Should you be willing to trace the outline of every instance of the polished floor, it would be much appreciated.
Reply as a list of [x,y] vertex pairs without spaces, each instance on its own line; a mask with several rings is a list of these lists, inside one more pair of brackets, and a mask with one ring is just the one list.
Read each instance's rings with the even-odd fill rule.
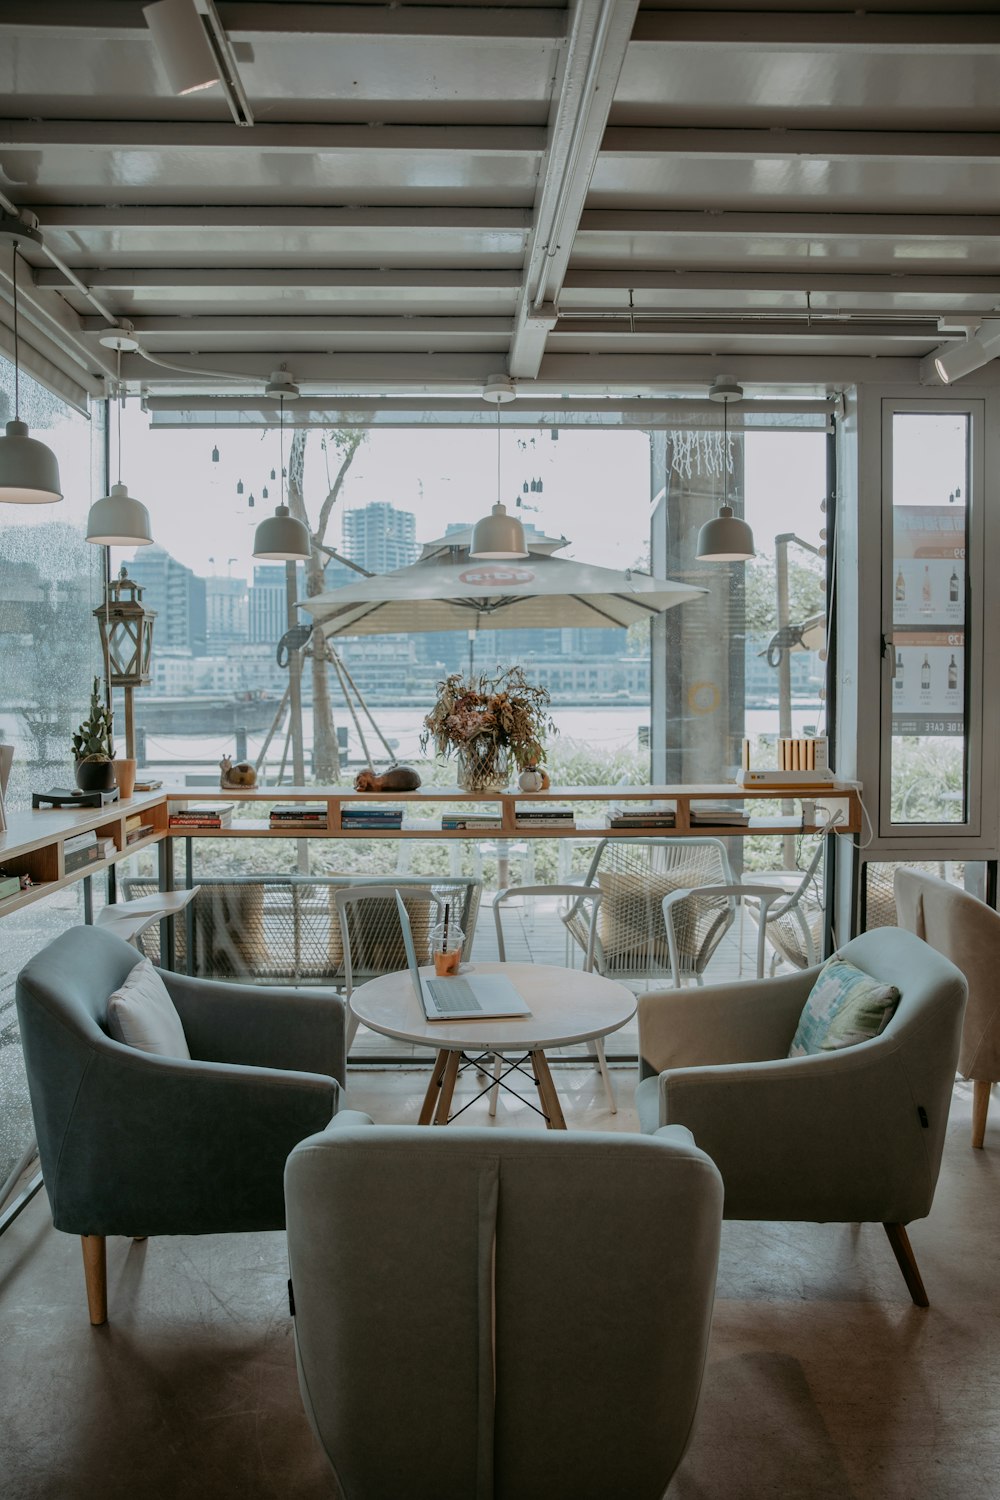
[[[669,1491],[670,1500],[795,1500],[985,1500],[1000,1495],[1000,1265],[1000,1102],[996,1102],[984,1152],[970,1150],[970,1086],[959,1082],[934,1213],[911,1234],[933,1305],[926,1312],[913,1308],[879,1227],[733,1224],[725,1227],[712,1341],[694,1442]],[[0,1241],[0,1491],[6,1500],[114,1500],[118,1497],[318,1500],[336,1491],[300,1408],[286,1298],[285,1249],[281,1233],[109,1243],[110,1323],[95,1331],[87,1322],[78,1241],[52,1230],[44,1195],[39,1195]],[[562,1066],[555,1073],[571,1129],[635,1129],[631,1068],[614,1070],[621,1109],[609,1115],[593,1068]],[[361,1066],[350,1073],[350,1102],[382,1121],[413,1121],[427,1069],[379,1070]],[[498,1123],[540,1129],[530,1110],[505,1100]],[[484,1106],[476,1105],[478,1122],[489,1129]]]

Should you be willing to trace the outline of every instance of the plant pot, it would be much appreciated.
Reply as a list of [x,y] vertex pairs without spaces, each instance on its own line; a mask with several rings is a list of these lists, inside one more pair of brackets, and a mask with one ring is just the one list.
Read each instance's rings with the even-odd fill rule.
[[459,752],[457,777],[459,786],[467,792],[490,792],[504,790],[510,782],[511,770],[508,746],[497,743],[486,735],[469,741]]
[[113,760],[82,760],[76,762],[75,774],[77,786],[83,791],[89,792],[114,790],[116,784]]

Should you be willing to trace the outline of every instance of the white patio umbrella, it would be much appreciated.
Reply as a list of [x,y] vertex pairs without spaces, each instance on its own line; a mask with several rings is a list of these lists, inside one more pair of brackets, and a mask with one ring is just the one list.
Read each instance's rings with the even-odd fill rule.
[[513,562],[477,561],[469,557],[470,528],[426,545],[418,562],[386,574],[375,575],[299,602],[327,636],[354,636],[411,632],[516,628],[626,627],[703,594],[706,590],[632,570],[616,570],[551,555],[568,543],[562,538],[528,537],[529,558]]

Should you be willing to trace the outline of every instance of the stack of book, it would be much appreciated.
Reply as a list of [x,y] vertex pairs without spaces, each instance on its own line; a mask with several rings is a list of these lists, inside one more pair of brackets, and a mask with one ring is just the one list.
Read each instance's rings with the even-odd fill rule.
[[98,837],[96,831],[91,830],[71,836],[64,841],[64,870],[67,875],[110,856],[115,850],[114,840],[109,837]]
[[364,829],[388,831],[401,829],[403,817],[402,809],[386,808],[372,804],[361,804],[351,806],[341,805],[341,826],[344,831]]
[[326,805],[316,806],[292,806],[271,809],[269,819],[270,829],[279,831],[296,830],[322,831],[328,829],[328,815]]
[[517,807],[515,811],[515,824],[517,828],[542,828],[552,830],[565,830],[575,828],[573,808],[537,808]]
[[673,828],[677,822],[675,810],[663,804],[643,805],[636,803],[627,803],[610,809],[608,817],[608,827],[613,829],[664,828]]
[[178,829],[207,830],[226,828],[232,822],[233,810],[232,805],[213,807],[196,805],[189,808],[171,812],[169,816],[169,827]]
[[442,815],[441,826],[442,830],[474,830],[499,832],[502,827],[502,815],[477,812],[462,812],[454,814],[447,813]]
[[125,836],[126,846],[135,843],[151,835],[156,831],[153,823],[144,823],[142,814],[127,815],[125,822]]
[[690,807],[690,822],[692,827],[705,826],[719,827],[730,826],[749,826],[749,814],[732,803],[713,803],[692,800]]

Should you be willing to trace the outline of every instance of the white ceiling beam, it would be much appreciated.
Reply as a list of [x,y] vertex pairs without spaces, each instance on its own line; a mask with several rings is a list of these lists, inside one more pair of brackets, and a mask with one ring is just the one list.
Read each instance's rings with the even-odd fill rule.
[[56,120],[0,119],[0,149],[39,150],[51,147],[153,152],[213,150],[302,153],[385,153],[421,155],[492,155],[522,157],[541,156],[547,144],[544,127],[523,126],[351,124],[295,123],[256,124],[252,132],[233,132],[232,122],[62,119]]
[[175,205],[123,204],[89,205],[44,203],[34,205],[44,229],[64,231],[83,230],[129,230],[186,231],[190,229],[227,230],[255,232],[261,229],[277,229],[292,232],[305,229],[362,230],[386,229],[407,232],[425,230],[474,230],[486,233],[515,233],[530,230],[532,220],[531,209],[499,207],[342,206],[282,205]]
[[[561,40],[566,30],[566,12],[558,8],[480,8],[468,6],[364,5],[273,3],[232,4],[222,0],[216,6],[221,22],[232,41],[261,35],[387,37],[421,36],[436,39]],[[142,10],[145,0],[48,0],[44,4],[7,2],[0,9],[0,31],[58,31],[63,34],[84,36],[97,32],[107,40],[134,40],[137,33],[148,33]]]
[[940,275],[921,271],[841,272],[820,266],[810,270],[736,272],[725,270],[603,270],[584,267],[568,271],[564,284],[564,297],[569,292],[599,289],[620,290],[625,298],[630,291],[679,292],[711,290],[784,294],[790,292],[805,294],[867,292],[897,294],[974,294],[1000,297],[1000,274]]
[[[164,268],[86,267],[78,264],[73,271],[90,286],[122,290],[159,289],[240,288],[246,289],[280,287],[289,295],[320,289],[366,289],[385,295],[393,291],[462,289],[467,290],[513,289],[521,285],[519,270],[461,270],[399,269],[378,267],[360,270],[317,267]],[[69,288],[73,283],[61,270],[41,269],[36,276],[38,286]]]
[[552,327],[551,306],[559,293],[598,156],[638,7],[638,0],[573,0],[567,45],[549,120],[548,140],[535,198],[533,233],[524,264],[523,283],[508,360],[508,371],[512,377],[533,377],[543,356],[547,334]]
[[1000,52],[1000,19],[994,14],[866,14],[860,7],[852,13],[811,13],[698,10],[659,11],[645,10],[640,13],[633,32],[633,43],[678,46],[719,47],[769,51],[850,52],[859,49],[897,54],[952,53],[977,55]]
[[895,160],[915,158],[959,162],[1000,162],[1000,132],[771,129],[747,128],[630,127],[608,127],[601,149],[601,158],[646,158],[650,156],[679,155],[704,159],[760,159],[787,160],[805,157],[823,160]]
[[620,312],[608,316],[573,315],[560,318],[552,335],[551,348],[561,347],[569,339],[585,340],[590,348],[596,338],[626,336],[637,343],[665,338],[706,337],[750,342],[764,338],[823,339],[831,344],[885,339],[918,343],[925,349],[929,341],[941,342],[935,318],[879,321],[870,317],[850,322],[836,315],[813,319],[764,316],[726,313],[718,317],[698,320],[685,315],[674,317],[646,317],[632,321]]
[[1000,215],[987,213],[973,215],[867,213],[753,212],[710,210],[588,210],[582,214],[578,233],[618,233],[624,236],[656,234],[675,236],[757,236],[867,239],[871,238],[906,239],[971,239],[1000,237]]
[[[128,322],[137,335],[182,340],[187,346],[196,345],[200,337],[247,337],[261,333],[271,335],[284,328],[291,337],[345,337],[357,334],[397,334],[409,339],[449,335],[480,335],[487,337],[509,334],[513,323],[510,317],[342,316],[292,315],[277,313],[269,316],[244,315],[222,316],[128,316]],[[85,317],[81,320],[86,333],[107,333],[107,321],[97,317]]]

